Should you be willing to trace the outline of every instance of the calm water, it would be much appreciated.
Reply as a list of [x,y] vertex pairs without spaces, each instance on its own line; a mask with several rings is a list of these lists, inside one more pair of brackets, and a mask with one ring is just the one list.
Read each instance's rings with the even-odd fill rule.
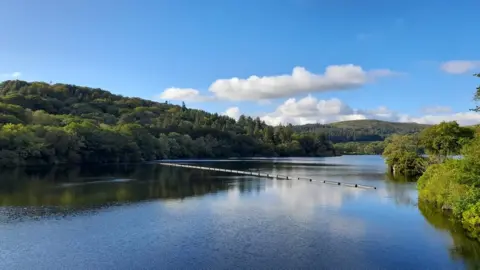
[[383,160],[377,156],[345,156],[332,158],[311,158],[277,159],[275,164],[271,159],[216,161],[197,161],[204,165],[247,170],[252,169],[273,173],[358,183],[377,186],[377,190],[367,190],[296,180],[275,180],[169,167],[152,164],[137,166],[107,166],[96,168],[64,168],[0,171],[0,269],[287,269],[457,269],[479,267],[480,244],[465,237],[463,231],[438,214],[417,205],[415,184],[392,182],[385,177]]

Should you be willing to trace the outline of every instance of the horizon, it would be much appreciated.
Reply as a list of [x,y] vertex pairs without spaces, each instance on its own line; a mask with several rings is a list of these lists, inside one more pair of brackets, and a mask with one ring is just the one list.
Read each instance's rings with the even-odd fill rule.
[[[103,89],[114,94],[176,104],[186,103],[187,107],[230,116],[236,119],[242,114],[260,118],[270,125],[287,124],[324,124],[353,120],[379,120],[391,122],[434,124],[444,121],[456,121],[463,125],[480,124],[480,114],[468,110],[476,107],[472,97],[480,81],[471,75],[480,72],[480,56],[476,49],[479,39],[474,34],[480,18],[475,19],[480,2],[471,0],[460,0],[454,5],[430,1],[369,1],[362,3],[351,0],[339,1],[288,0],[281,2],[229,2],[207,1],[201,4],[185,0],[173,1],[145,1],[140,5],[126,1],[89,1],[60,3],[50,0],[39,3],[32,0],[18,1],[8,0],[0,3],[0,26],[0,34],[8,39],[0,45],[0,82],[13,79],[71,84]],[[37,19],[36,14],[43,14],[42,20]]]

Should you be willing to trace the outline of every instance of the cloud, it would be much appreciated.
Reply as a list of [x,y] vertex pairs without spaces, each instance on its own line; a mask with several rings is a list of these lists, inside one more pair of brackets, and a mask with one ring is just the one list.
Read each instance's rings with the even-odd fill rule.
[[337,99],[323,100],[318,100],[310,95],[297,101],[295,98],[290,98],[277,108],[277,113],[288,116],[295,117],[310,117],[320,115],[339,115],[350,114],[354,111],[350,107],[346,105]]
[[338,99],[320,100],[310,95],[298,100],[294,98],[289,99],[279,106],[277,108],[274,112],[265,114],[261,119],[269,124],[274,125],[285,124],[289,123],[294,124],[300,124],[319,123],[323,124],[333,122],[350,120],[369,119],[379,119],[392,121],[398,119],[397,115],[385,107],[380,107],[376,109],[368,110],[355,110],[345,103]]
[[462,125],[467,125],[480,124],[480,113],[470,112],[461,112],[453,113],[450,107],[440,107],[440,106],[429,108],[425,114],[420,116],[413,116],[396,112],[384,106],[372,109],[355,109],[338,99],[319,100],[311,95],[305,97],[300,99],[290,98],[276,108],[273,112],[261,115],[260,118],[268,124],[273,125],[286,124],[290,123],[296,125],[319,123],[324,124],[341,121],[368,119],[373,119],[396,122],[415,122],[423,124],[437,124],[443,121],[456,121]]
[[190,88],[169,88],[159,95],[161,99],[177,100],[186,98],[203,101],[216,99],[225,100],[236,100],[234,101],[247,100],[260,101],[294,96],[300,94],[322,92],[337,91],[358,88],[364,85],[375,81],[380,78],[393,76],[401,74],[387,69],[379,69],[366,71],[362,67],[351,64],[337,65],[328,66],[323,74],[316,74],[309,71],[303,67],[294,67],[291,74],[287,74],[271,76],[261,76],[253,75],[247,78],[239,78],[235,77],[227,79],[218,79],[211,84],[208,89],[213,96],[202,96],[199,90]]
[[220,99],[235,100],[248,100],[271,99],[280,98],[305,93],[336,91],[357,88],[380,77],[392,76],[396,73],[387,69],[366,71],[359,66],[349,64],[347,65],[340,65],[328,66],[323,74],[315,74],[310,72],[303,67],[297,67],[293,68],[292,73],[288,74],[273,76],[265,76],[261,77],[253,75],[245,79],[238,78],[222,79],[217,80],[210,86],[209,91]]
[[441,70],[447,73],[454,74],[463,74],[469,72],[470,72],[476,69],[480,69],[480,61],[470,60],[451,60],[453,61],[448,61],[441,64],[440,67]]
[[16,71],[18,72],[7,73],[1,74],[2,77],[6,77],[16,79],[20,77],[21,76],[21,72],[20,72]]
[[191,101],[206,101],[212,99],[211,97],[203,96],[202,96],[198,90],[190,88],[169,88],[165,90],[156,98],[163,100],[170,100]]
[[234,119],[238,120],[241,114],[240,111],[241,110],[237,107],[231,107],[229,108],[222,114],[228,116]]
[[426,114],[431,114],[446,113],[450,113],[452,112],[452,108],[448,106],[434,106],[430,107],[423,107],[421,111]]
[[407,116],[404,118],[402,118],[403,122],[414,122],[424,124],[437,124],[443,121],[457,121],[461,125],[473,125],[480,124],[480,113],[472,112],[457,112],[459,113],[446,114],[434,115],[436,114],[425,115],[418,117],[411,117]]
[[266,99],[264,100],[258,100],[257,103],[259,105],[269,105],[273,102],[270,100]]

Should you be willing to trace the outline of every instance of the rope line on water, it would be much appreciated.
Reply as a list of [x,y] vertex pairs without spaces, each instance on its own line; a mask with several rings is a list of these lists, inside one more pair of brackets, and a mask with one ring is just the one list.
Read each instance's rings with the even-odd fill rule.
[[303,177],[294,177],[286,175],[282,175],[263,173],[251,171],[244,171],[228,169],[224,169],[211,167],[196,166],[192,165],[175,163],[165,163],[161,162],[158,164],[173,167],[178,167],[195,169],[213,171],[227,172],[230,173],[247,175],[270,178],[292,180],[294,179],[299,180],[306,180],[310,182],[318,182],[328,184],[336,185],[340,185],[350,187],[368,189],[376,189],[375,186],[364,185],[360,184],[343,182],[324,180],[316,180],[311,178]]

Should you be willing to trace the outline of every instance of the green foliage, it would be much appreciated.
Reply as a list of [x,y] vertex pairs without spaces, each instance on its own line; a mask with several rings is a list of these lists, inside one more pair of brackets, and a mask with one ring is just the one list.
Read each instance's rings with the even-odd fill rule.
[[184,103],[180,106],[134,98],[122,97],[103,90],[64,84],[56,84],[52,85],[40,82],[27,82],[15,80],[0,83],[0,166],[70,163],[106,163],[135,162],[166,158],[210,158],[260,156],[290,156],[294,155],[327,156],[335,154],[333,146],[323,134],[300,132],[295,132],[291,126],[270,127],[259,119],[243,116],[237,121],[229,117],[198,110],[188,109]]
[[470,232],[471,236],[475,238],[480,239],[480,201],[477,201],[476,203],[469,205],[469,207],[467,210],[463,212],[462,217],[462,221],[465,228],[466,229]]
[[480,136],[476,135],[470,142],[463,146],[461,152],[463,159],[446,159],[443,163],[431,165],[421,177],[418,182],[419,194],[419,200],[428,202],[443,209],[451,209],[455,217],[462,221],[464,226],[472,236],[480,240],[480,189]]
[[339,143],[333,144],[336,150],[339,154],[350,155],[380,155],[383,153],[385,146],[385,141],[376,141],[374,142],[353,142]]
[[[420,134],[404,135],[393,135],[385,141],[386,145],[383,155],[390,170],[395,175],[399,175],[417,177],[423,174],[429,165],[441,163],[449,156],[459,154],[462,146],[468,143],[474,136],[474,129],[466,127],[461,127],[455,122],[443,122],[439,124],[425,128]],[[437,167],[433,166],[429,174],[437,173]],[[424,151],[428,154],[428,158],[423,156]],[[452,170],[447,173],[452,173],[456,171]],[[443,175],[443,170],[438,174]],[[448,161],[453,164],[456,161]]]
[[421,177],[418,182],[419,193],[419,197],[430,202],[439,207],[446,209],[453,209],[454,206],[464,194],[468,191],[468,187],[461,183],[462,179],[466,178],[468,173],[461,169],[462,164],[461,160],[448,159],[444,163],[431,165]]
[[413,177],[421,175],[425,169],[426,165],[426,159],[421,156],[423,150],[420,144],[420,140],[418,135],[414,134],[415,135],[394,135],[387,139],[385,148],[383,155],[391,173],[395,175],[409,176],[413,176]]
[[462,146],[474,137],[474,131],[472,128],[464,127],[460,127],[457,122],[452,122],[443,122],[437,125],[432,126],[422,131],[421,136],[422,144],[429,155],[433,157],[439,157],[440,159],[444,159],[450,155],[455,155],[459,153]]
[[354,120],[352,121],[345,121],[328,124],[310,124],[293,127],[294,131],[299,132],[309,132],[324,133],[330,141],[337,143],[354,141],[355,142],[365,142],[382,141],[386,138],[394,134],[417,134],[429,125],[425,125],[414,123],[405,123],[389,122],[377,120]]

